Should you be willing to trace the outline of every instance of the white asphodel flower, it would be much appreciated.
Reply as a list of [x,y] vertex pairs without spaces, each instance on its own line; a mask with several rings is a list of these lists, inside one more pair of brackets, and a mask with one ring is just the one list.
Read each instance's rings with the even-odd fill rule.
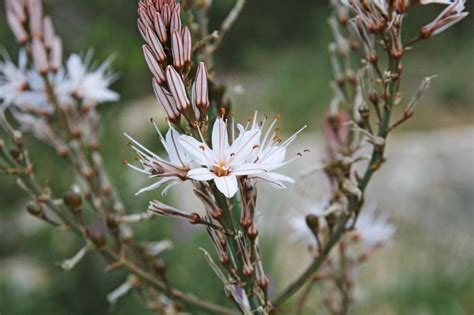
[[135,170],[145,174],[154,179],[159,179],[154,183],[140,190],[135,194],[137,195],[143,192],[160,188],[162,185],[167,184],[167,186],[163,189],[162,194],[166,194],[170,188],[186,180],[188,171],[191,169],[191,160],[189,155],[184,149],[178,138],[180,137],[180,133],[170,126],[165,138],[161,133],[155,123],[153,123],[160,138],[162,144],[168,155],[168,160],[162,158],[145,147],[126,133],[124,135],[131,141],[130,146],[137,154],[138,159],[142,165],[142,169],[127,162],[127,165]]
[[68,59],[66,65],[70,91],[77,97],[83,99],[84,103],[88,105],[94,105],[99,103],[115,101],[119,100],[119,94],[109,89],[110,84],[116,79],[115,75],[109,72],[110,61],[106,61],[96,69],[92,70],[90,65],[91,61],[91,54],[87,54],[83,61],[78,54],[72,54]]
[[3,54],[3,60],[0,64],[0,100],[3,100],[3,105],[9,105],[13,103],[18,96],[28,88],[27,73],[26,75],[27,59],[26,52],[23,50],[21,50],[19,55],[18,66],[14,63],[6,53]]
[[364,245],[371,247],[375,247],[384,245],[390,241],[393,238],[396,231],[396,227],[392,224],[388,223],[388,215],[376,215],[376,209],[375,205],[369,205],[362,210],[357,221],[355,226],[356,232],[359,236]]
[[286,188],[283,182],[294,183],[293,179],[287,176],[275,172],[273,171],[288,164],[295,160],[298,156],[286,160],[287,148],[306,127],[306,126],[303,127],[288,138],[287,140],[283,141],[279,138],[275,129],[278,118],[275,118],[264,134],[263,130],[267,119],[266,118],[261,122],[257,122],[257,113],[255,113],[250,130],[258,130],[261,137],[257,148],[251,152],[251,162],[254,163],[266,171],[248,177],[265,180],[277,188]]
[[[33,113],[39,115],[48,115],[54,113],[54,107],[51,101],[45,81],[44,77],[34,70],[30,70],[27,74],[28,85],[28,89],[19,94],[14,101],[16,106],[23,111]],[[50,83],[56,99],[62,106],[71,104],[72,100],[64,70],[60,69],[57,73],[49,73],[47,78]]]
[[194,162],[200,166],[189,171],[187,176],[192,179],[199,181],[206,181],[213,180],[219,190],[228,198],[233,197],[238,190],[238,185],[237,176],[249,176],[264,173],[266,170],[261,166],[255,163],[248,162],[252,152],[258,147],[260,135],[260,130],[254,130],[246,131],[239,127],[240,133],[230,146],[227,128],[227,121],[220,117],[215,120],[212,132],[212,148],[210,148],[202,138],[202,143],[192,137],[184,135],[179,138],[180,142],[193,158]]

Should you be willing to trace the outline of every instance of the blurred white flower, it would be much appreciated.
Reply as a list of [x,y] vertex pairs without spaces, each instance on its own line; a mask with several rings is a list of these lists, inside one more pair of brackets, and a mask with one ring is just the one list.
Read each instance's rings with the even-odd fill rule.
[[322,202],[315,202],[307,211],[301,212],[294,211],[287,217],[287,221],[289,224],[291,229],[291,233],[289,238],[291,242],[296,242],[303,241],[308,243],[315,246],[316,242],[315,236],[308,226],[306,222],[306,217],[309,215],[314,215],[321,219],[319,224],[324,224],[323,217],[325,213],[325,209],[327,206],[327,202],[320,201]]
[[0,100],[2,100],[4,105],[8,106],[28,87],[27,76],[26,77],[27,58],[25,50],[21,50],[19,54],[18,66],[12,61],[6,52],[3,53],[3,60],[0,64]]
[[381,246],[386,244],[393,238],[396,231],[396,227],[392,224],[388,223],[388,215],[376,215],[376,209],[375,205],[369,205],[362,210],[357,221],[355,226],[356,232],[360,237],[362,242],[369,247],[374,247]]
[[83,99],[84,103],[88,105],[94,105],[100,103],[120,100],[119,94],[109,89],[110,84],[116,79],[115,75],[109,72],[110,61],[108,59],[96,69],[92,70],[90,65],[91,61],[91,54],[87,54],[83,61],[78,54],[72,54],[68,59],[66,65],[69,87],[72,94],[77,97]]

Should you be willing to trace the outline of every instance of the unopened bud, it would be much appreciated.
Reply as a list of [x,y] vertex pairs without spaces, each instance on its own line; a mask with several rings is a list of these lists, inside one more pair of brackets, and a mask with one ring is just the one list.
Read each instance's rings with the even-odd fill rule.
[[86,232],[88,237],[92,242],[98,249],[102,249],[105,246],[106,242],[105,238],[103,234],[98,228],[92,228],[94,227],[90,228],[87,228]]
[[318,232],[320,223],[319,222],[319,218],[315,215],[314,215],[311,214],[306,216],[306,222],[307,226],[311,229],[312,232],[316,233]]
[[31,202],[27,204],[26,208],[29,213],[34,216],[41,217],[44,213],[43,208],[39,204],[32,202]]
[[81,195],[72,191],[68,191],[70,192],[66,192],[63,196],[63,200],[65,204],[69,207],[74,210],[79,210],[82,204],[82,199]]
[[248,237],[249,235],[250,239],[255,240],[257,237],[259,233],[257,227],[256,228],[255,224],[252,224],[248,229]]
[[117,219],[114,215],[108,215],[106,218],[106,224],[108,229],[114,233],[117,233],[119,225],[119,223]]
[[329,229],[331,229],[336,225],[338,220],[337,216],[333,213],[330,214],[325,217],[325,218],[328,225]]
[[11,156],[16,160],[20,158],[21,157],[21,153],[17,148],[13,148],[9,150]]
[[152,266],[156,273],[157,272],[159,274],[165,274],[167,269],[166,264],[163,259],[158,259],[153,262]]
[[227,254],[223,254],[219,256],[219,260],[222,265],[226,265],[229,264],[230,260]]
[[262,289],[264,290],[268,288],[269,284],[269,281],[267,277],[265,276],[263,276],[258,282],[258,286]]
[[186,91],[185,86],[181,77],[178,73],[172,66],[168,66],[166,70],[166,76],[169,89],[176,103],[177,108],[181,112],[186,111],[189,107],[190,103]]
[[245,276],[250,277],[252,276],[253,271],[252,267],[247,265],[246,263],[243,267],[243,271],[242,271]]

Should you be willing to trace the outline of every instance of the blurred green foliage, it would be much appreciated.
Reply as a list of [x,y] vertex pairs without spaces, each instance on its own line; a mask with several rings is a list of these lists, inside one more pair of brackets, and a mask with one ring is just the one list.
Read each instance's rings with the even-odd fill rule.
[[[328,82],[331,78],[327,49],[327,45],[331,38],[327,24],[328,10],[324,1],[309,0],[289,1],[260,0],[249,1],[238,22],[228,35],[217,57],[217,72],[241,84],[246,92],[242,95],[231,93],[235,106],[246,115],[255,110],[283,113],[285,127],[295,128],[307,123],[312,128],[319,128],[321,115],[331,98]],[[18,287],[17,283],[0,279],[0,313],[7,315],[40,314],[148,314],[136,293],[120,301],[118,306],[108,306],[104,296],[123,282],[125,275],[121,272],[103,273],[104,265],[97,257],[89,256],[70,272],[62,272],[54,263],[73,255],[81,245],[78,240],[43,225],[29,233],[16,229],[14,224],[27,199],[11,179],[1,175],[0,182],[0,274],[7,260],[30,257],[33,269],[45,274],[46,279],[41,286],[32,286],[30,290]],[[67,51],[84,51],[92,46],[99,61],[111,54],[116,54],[114,66],[121,76],[114,86],[123,96],[121,103],[103,107],[103,151],[107,161],[107,168],[125,197],[130,208],[139,212],[146,207],[146,198],[131,198],[137,187],[130,187],[129,173],[120,162],[131,155],[117,127],[117,120],[122,109],[136,99],[151,94],[150,77],[142,57],[141,47],[142,41],[136,29],[136,0],[83,0],[77,1],[45,0],[47,10],[54,17],[57,30],[63,37]],[[473,19],[469,18],[456,27],[408,53],[413,55],[405,65],[407,78],[404,83],[410,92],[416,91],[419,81],[426,75],[439,74],[434,90],[419,121],[420,125],[427,125],[441,113],[455,111],[472,113],[474,61]],[[383,314],[383,306],[388,304],[394,314],[462,314],[473,311],[474,281],[474,270],[460,270],[458,274],[438,274],[443,266],[434,266],[432,270],[422,273],[413,270],[400,276],[400,285],[379,293],[358,309],[359,314]],[[176,249],[163,255],[170,265],[170,279],[180,287],[215,301],[225,301],[219,282],[206,265],[198,247],[211,248],[206,235],[197,231],[182,240],[184,232],[192,228],[159,218],[141,226],[137,236],[155,240],[176,235]],[[71,186],[72,174],[63,171],[65,164],[52,150],[45,148],[33,138],[28,143],[40,180],[51,185],[54,192]],[[435,15],[439,8],[423,7],[412,13],[411,21],[404,30],[409,34],[415,34],[418,27]],[[211,28],[217,27],[234,1],[229,0],[215,0],[211,15]],[[13,56],[16,52],[16,45],[3,19],[0,19],[0,46],[4,46]],[[263,239],[265,257],[272,277],[278,279],[278,274],[272,268],[272,252],[269,240]],[[147,142],[157,141],[150,137]]]

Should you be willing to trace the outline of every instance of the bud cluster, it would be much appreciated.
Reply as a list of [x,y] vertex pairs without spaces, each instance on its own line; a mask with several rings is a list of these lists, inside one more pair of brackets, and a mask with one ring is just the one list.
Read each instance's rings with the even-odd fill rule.
[[[138,28],[146,43],[143,47],[145,60],[153,76],[152,85],[156,96],[166,113],[169,120],[178,125],[182,114],[191,125],[194,121],[205,120],[209,109],[208,82],[208,72],[203,62],[194,67],[192,61],[193,54],[192,36],[188,26],[183,26],[181,19],[181,5],[174,0],[141,0],[138,6]],[[195,73],[195,79],[192,85],[188,77],[193,69]]]

